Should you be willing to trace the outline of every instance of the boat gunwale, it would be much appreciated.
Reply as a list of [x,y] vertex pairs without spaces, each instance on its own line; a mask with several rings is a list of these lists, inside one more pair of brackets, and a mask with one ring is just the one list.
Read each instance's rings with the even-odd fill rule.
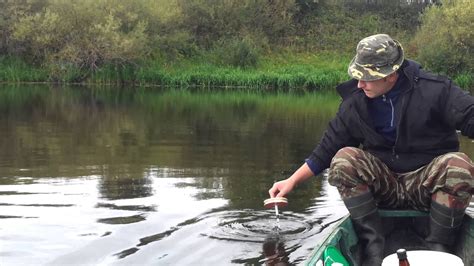
[[[323,255],[326,248],[331,245],[341,249],[341,251],[348,261],[353,265],[355,260],[354,255],[347,249],[357,244],[358,239],[352,226],[350,215],[346,214],[338,221],[331,226],[330,232],[324,237],[317,244],[308,257],[304,264],[305,265],[316,265],[318,261],[323,259]],[[429,216],[429,212],[425,212],[413,210],[379,210],[379,213],[382,218],[424,217]],[[462,237],[468,239],[466,244],[469,245],[474,237],[474,213],[466,212],[465,219],[468,222],[463,223],[463,229],[461,229],[467,233]],[[350,237],[345,242],[341,244],[341,240],[344,237]],[[472,253],[468,253],[467,255],[473,257]]]

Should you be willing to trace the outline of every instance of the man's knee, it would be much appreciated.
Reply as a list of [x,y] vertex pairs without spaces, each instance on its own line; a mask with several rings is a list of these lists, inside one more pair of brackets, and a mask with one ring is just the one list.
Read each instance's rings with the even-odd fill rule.
[[358,159],[356,158],[360,157],[363,152],[360,149],[352,147],[344,147],[339,150],[332,159],[330,166],[331,171],[332,170],[343,171],[348,171],[355,166],[355,162],[356,163]]
[[443,158],[445,158],[447,167],[453,168],[456,169],[461,169],[472,177],[474,173],[474,165],[470,158],[465,154],[461,152],[453,152],[444,155]]
[[344,147],[339,150],[338,151],[333,158],[333,160],[334,162],[334,159],[349,160],[354,160],[362,154],[363,152],[361,149],[353,147]]
[[358,186],[361,182],[358,176],[356,166],[357,157],[360,156],[361,150],[353,147],[345,147],[340,149],[333,158],[329,170],[328,181],[330,184],[339,188],[339,190],[349,188],[351,189]]
[[451,191],[453,195],[460,194],[472,194],[473,192],[474,181],[473,177],[474,171],[474,166],[472,162],[468,156],[460,152],[450,153],[445,155],[446,165],[446,182],[445,187]]
[[459,206],[468,204],[474,191],[474,181],[473,177],[474,169],[474,165],[468,156],[460,152],[454,152],[442,155],[436,163],[435,169],[446,174],[441,175],[445,177],[438,180],[437,188],[432,196],[432,200],[449,207],[453,207],[451,205]]

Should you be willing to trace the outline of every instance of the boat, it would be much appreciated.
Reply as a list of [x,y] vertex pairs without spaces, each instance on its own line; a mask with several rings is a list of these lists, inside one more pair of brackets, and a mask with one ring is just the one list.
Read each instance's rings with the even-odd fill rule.
[[[386,233],[386,242],[384,252],[384,257],[397,252],[397,249],[403,248],[408,251],[413,250],[426,250],[428,249],[422,236],[427,234],[426,230],[429,220],[429,213],[412,210],[379,210]],[[324,265],[321,263],[327,260],[327,256],[340,256],[344,261],[343,265],[349,265],[356,266],[361,265],[360,261],[362,250],[360,246],[349,215],[347,215],[332,225],[332,229],[315,247],[306,261],[304,265]],[[466,213],[455,245],[453,254],[462,259],[464,265],[469,266],[474,265],[474,219],[473,214]]]

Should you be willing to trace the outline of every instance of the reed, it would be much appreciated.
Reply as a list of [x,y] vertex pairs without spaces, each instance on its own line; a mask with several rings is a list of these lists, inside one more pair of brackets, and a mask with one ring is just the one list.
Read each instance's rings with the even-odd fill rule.
[[12,57],[0,57],[0,82],[40,82],[48,80],[48,72],[44,69],[40,67],[36,67],[23,61],[18,58]]
[[[347,65],[350,60],[350,55],[326,52],[316,53],[283,52],[263,55],[257,66],[252,68],[242,68],[216,63],[211,54],[206,54],[184,59],[174,60],[152,60],[136,65],[104,65],[93,73],[89,74],[72,70],[68,71],[63,77],[57,77],[48,72],[48,68],[35,67],[17,58],[7,57],[0,57],[0,82],[47,82],[52,80],[66,83],[81,82],[79,83],[112,85],[127,84],[143,86],[153,86],[190,89],[217,88],[224,90],[247,89],[262,92],[298,92],[331,91],[341,82],[349,78],[346,71]],[[454,81],[461,87],[471,91],[474,87],[474,79],[472,73],[463,73],[454,77]]]
[[161,64],[154,62],[138,69],[135,76],[138,83],[143,84],[155,84],[170,87],[190,87],[207,88],[211,87],[230,88],[248,88],[259,91],[312,91],[327,90],[333,88],[339,83],[347,78],[345,61],[349,61],[348,57],[341,59],[340,55],[330,55],[326,54],[318,55],[296,54],[287,53],[279,55],[267,55],[257,67],[249,69],[224,65],[213,64],[211,59],[202,57],[179,61],[172,64]]

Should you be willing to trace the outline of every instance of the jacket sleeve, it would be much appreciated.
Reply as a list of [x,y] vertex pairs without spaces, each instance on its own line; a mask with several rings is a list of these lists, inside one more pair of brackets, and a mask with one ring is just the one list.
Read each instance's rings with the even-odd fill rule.
[[356,147],[360,144],[352,137],[350,133],[350,129],[348,125],[345,121],[346,111],[344,111],[343,104],[345,103],[342,103],[336,116],[330,121],[328,126],[323,135],[319,143],[315,148],[310,155],[307,160],[310,160],[320,167],[318,168],[324,169],[328,168],[333,157],[337,152],[340,149],[347,146],[351,146]]
[[461,134],[470,138],[474,138],[474,97],[470,95],[457,86],[452,84],[449,80],[449,90],[446,108],[447,117],[446,120],[453,124],[456,129],[461,131]]

